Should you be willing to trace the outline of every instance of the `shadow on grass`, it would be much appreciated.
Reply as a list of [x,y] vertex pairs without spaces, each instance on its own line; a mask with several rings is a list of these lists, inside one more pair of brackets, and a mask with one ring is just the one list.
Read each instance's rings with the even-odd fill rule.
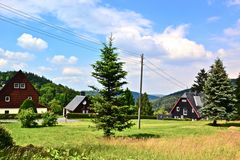
[[229,127],[233,126],[234,127],[240,127],[240,123],[222,123],[215,125],[211,124],[213,123],[208,123],[207,125],[215,127]]
[[160,138],[160,135],[145,133],[141,133],[137,134],[134,134],[127,136],[131,138],[141,139],[154,138]]

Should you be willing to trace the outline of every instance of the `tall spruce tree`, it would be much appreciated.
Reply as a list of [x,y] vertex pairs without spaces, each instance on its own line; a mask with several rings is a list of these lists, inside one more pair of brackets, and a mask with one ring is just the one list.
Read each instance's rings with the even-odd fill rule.
[[232,85],[231,84],[222,62],[220,59],[217,59],[213,65],[212,65],[206,82],[204,88],[205,100],[203,108],[201,110],[202,115],[207,117],[212,120],[213,120],[213,125],[217,125],[217,120],[229,120],[234,117],[236,113],[236,109],[234,106],[234,104],[236,100],[234,94],[234,89]]
[[203,93],[203,89],[205,84],[205,82],[207,79],[208,75],[206,71],[204,70],[206,69],[201,69],[197,76],[196,75],[196,80],[194,82],[193,86],[191,88],[192,91],[198,93]]
[[[142,95],[141,99],[142,97],[142,99],[141,114],[144,115],[153,115],[153,108],[151,102],[149,101],[148,94],[146,92]],[[137,109],[139,107],[139,103],[135,103],[137,104]],[[138,97],[137,102],[139,102],[139,98]]]
[[240,73],[239,75],[236,82],[236,87],[235,91],[236,99],[237,99],[236,106],[238,113],[238,118],[240,118]]
[[126,88],[123,94],[124,98],[124,102],[122,102],[126,105],[131,106],[135,105],[135,101],[131,91],[127,88]]
[[123,70],[123,62],[119,62],[118,54],[115,52],[116,48],[112,45],[113,40],[111,35],[108,43],[103,45],[105,46],[101,50],[101,60],[97,61],[92,66],[94,70],[91,75],[98,80],[97,81],[101,84],[102,88],[98,89],[95,87],[91,87],[94,89],[99,91],[99,95],[93,98],[93,110],[97,113],[96,117],[93,121],[98,129],[103,129],[105,137],[106,136],[114,135],[114,131],[121,131],[132,126],[133,124],[127,116],[128,113],[131,112],[131,108],[129,106],[123,105],[123,95],[122,97],[123,91],[122,86],[128,82],[125,81],[125,77],[128,73]]

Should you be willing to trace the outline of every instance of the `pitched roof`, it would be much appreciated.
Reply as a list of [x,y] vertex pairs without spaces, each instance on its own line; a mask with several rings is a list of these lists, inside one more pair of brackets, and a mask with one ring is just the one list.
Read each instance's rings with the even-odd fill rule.
[[64,108],[71,111],[74,111],[79,105],[80,104],[83,102],[86,97],[87,96],[75,96],[72,101],[68,103],[68,105]]

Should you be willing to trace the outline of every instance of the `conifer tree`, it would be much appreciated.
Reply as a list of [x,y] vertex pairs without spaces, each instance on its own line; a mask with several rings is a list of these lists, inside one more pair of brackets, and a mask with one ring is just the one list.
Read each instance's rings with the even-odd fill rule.
[[198,93],[202,93],[203,91],[203,87],[204,89],[205,82],[207,79],[208,75],[205,70],[206,69],[201,69],[197,76],[196,75],[196,80],[195,80],[193,85],[191,89],[192,91]]
[[131,91],[127,88],[126,89],[123,94],[124,98],[124,103],[123,101],[124,104],[129,106],[134,105],[135,105],[135,101]]
[[203,108],[201,110],[202,115],[209,118],[209,119],[213,120],[213,125],[217,125],[217,120],[229,120],[235,116],[236,112],[236,108],[235,110],[234,104],[236,100],[234,94],[234,90],[232,85],[231,84],[222,62],[220,59],[217,59],[213,65],[212,65],[206,82],[204,88],[205,100]]
[[236,87],[235,91],[236,99],[237,99],[236,106],[238,113],[238,118],[240,118],[240,73],[236,81]]
[[93,121],[98,129],[103,129],[105,137],[106,136],[114,135],[114,131],[121,131],[132,126],[133,124],[127,116],[128,113],[131,112],[131,107],[122,105],[124,96],[122,96],[123,92],[122,86],[128,82],[125,81],[125,77],[128,73],[123,70],[123,62],[119,62],[118,54],[115,52],[116,48],[112,45],[113,40],[111,36],[108,43],[103,45],[105,46],[101,50],[101,60],[97,61],[92,66],[94,70],[91,75],[98,80],[97,81],[101,84],[102,88],[98,89],[92,86],[93,89],[98,90],[100,95],[93,97],[93,110],[97,113],[96,117]]
[[[141,99],[142,97],[142,101],[141,114],[144,115],[153,115],[153,108],[151,102],[149,101],[148,94],[146,92],[142,95]],[[137,109],[139,107],[139,103],[135,103],[137,104]],[[138,97],[137,102],[139,102],[139,98]]]

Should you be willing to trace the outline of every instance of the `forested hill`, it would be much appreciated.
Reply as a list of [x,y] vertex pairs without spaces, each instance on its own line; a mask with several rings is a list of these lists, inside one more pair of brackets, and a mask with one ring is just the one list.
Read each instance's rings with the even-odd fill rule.
[[[34,86],[38,91],[40,94],[40,103],[46,106],[50,106],[54,104],[55,106],[57,105],[61,106],[61,108],[67,105],[75,96],[80,94],[80,92],[70,88],[66,86],[64,86],[60,84],[56,84],[44,77],[41,77],[35,74],[31,73],[24,72],[28,79]],[[0,86],[2,86],[10,79],[16,74],[16,71],[9,71],[7,72],[0,72]]]
[[[180,97],[186,92],[190,92],[190,89],[186,89],[184,90],[183,90],[176,92],[170,94],[162,97],[158,99],[153,101],[152,103],[153,105],[153,109],[156,110],[160,108],[164,108],[165,110],[169,112],[172,108],[173,106]],[[236,84],[236,79],[231,79],[231,83],[235,86]]]

